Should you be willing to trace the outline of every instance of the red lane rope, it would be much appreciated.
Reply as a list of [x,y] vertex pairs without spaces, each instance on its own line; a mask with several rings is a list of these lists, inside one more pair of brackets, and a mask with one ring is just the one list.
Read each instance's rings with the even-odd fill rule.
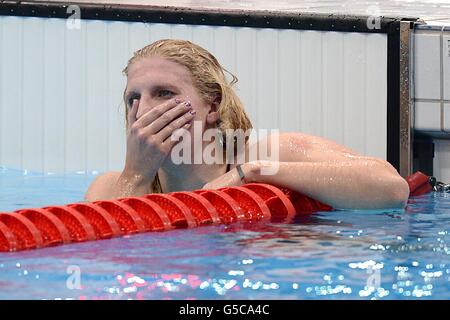
[[0,252],[13,251],[19,250],[19,246],[17,242],[16,237],[15,235],[7,225],[0,221]]
[[307,196],[286,188],[279,188],[287,196],[294,206],[295,210],[298,215],[308,215],[314,212],[319,211],[330,211],[334,209],[332,207],[311,198]]
[[172,229],[171,223],[169,218],[165,211],[155,202],[145,198],[137,197],[132,197],[128,198],[119,199],[119,201],[124,203],[131,207],[137,212],[144,222],[146,231],[164,231]]
[[[294,191],[262,183],[251,183],[236,187],[229,187],[216,190],[202,190],[175,192],[168,194],[151,194],[138,197],[131,197],[85,203],[76,203],[59,206],[49,206],[42,208],[21,209],[11,213],[0,213],[0,252],[16,251],[50,246],[67,243],[104,239],[129,234],[151,231],[165,231],[177,228],[188,228],[205,225],[243,221],[271,220],[289,222],[298,214],[310,214],[317,211],[331,211],[332,207]],[[430,178],[419,171],[407,178],[412,195],[419,195],[431,191]]]
[[94,228],[84,216],[77,211],[72,208],[68,206],[51,206],[42,208],[52,213],[62,221],[67,228],[70,234],[72,242],[79,242],[97,240]]
[[432,190],[432,186],[429,182],[430,177],[419,171],[418,171],[406,178],[406,182],[407,181],[410,188],[410,196],[418,196],[429,192]]
[[144,232],[146,229],[145,223],[139,214],[131,207],[126,204],[121,202],[117,200],[110,200],[106,201],[98,201],[92,202],[105,210],[117,221],[120,226],[122,232],[126,234]]
[[198,225],[211,224],[219,224],[221,220],[219,214],[214,206],[207,200],[203,197],[195,193],[178,192],[170,193],[171,197],[172,196],[183,202],[185,205],[189,207],[196,220]]
[[77,211],[85,217],[93,227],[96,234],[96,239],[105,239],[120,235],[122,234],[118,222],[105,210],[99,206],[93,203],[78,203],[76,204],[70,204],[69,207]]
[[41,232],[44,242],[44,246],[50,246],[59,244],[64,243],[71,243],[71,237],[69,231],[61,220],[50,212],[44,209],[36,208],[38,209],[26,209],[14,211],[25,217],[32,223],[36,226],[37,229]]
[[242,186],[255,192],[261,197],[268,207],[272,216],[272,220],[279,221],[289,221],[295,216],[296,212],[294,207],[292,203],[284,193],[279,189],[271,185],[266,184],[254,183],[250,183]]
[[9,227],[9,228],[15,236],[17,240],[17,250],[31,249],[35,248],[39,248],[43,246],[43,241],[42,236],[40,232],[35,225],[31,222],[25,217],[17,213],[2,213],[0,216],[0,222],[2,222]]
[[238,187],[229,187],[227,188],[223,188],[219,190],[229,195],[238,203],[245,213],[247,220],[251,220],[270,219],[271,214],[269,209],[262,198],[256,193],[249,189]]
[[176,198],[167,194],[151,194],[143,196],[147,199],[153,201],[162,207],[169,217],[172,225],[177,228],[189,227],[189,228],[197,226],[196,220],[192,214],[190,210],[186,205]]
[[197,190],[199,191],[194,191],[211,203],[218,211],[221,222],[226,224],[238,221],[242,221],[246,220],[246,216],[244,212],[236,201],[229,195],[223,192],[216,190]]

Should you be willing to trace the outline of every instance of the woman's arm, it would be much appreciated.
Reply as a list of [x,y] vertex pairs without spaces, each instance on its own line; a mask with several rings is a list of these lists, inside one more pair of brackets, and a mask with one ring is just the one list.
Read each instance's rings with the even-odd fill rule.
[[128,115],[127,122],[127,143],[125,165],[123,172],[109,172],[97,177],[86,192],[85,197],[87,201],[133,196],[140,196],[145,194],[152,193],[152,184],[158,170],[176,142],[170,139],[171,133],[180,128],[189,128],[194,117],[195,113],[189,112],[193,110],[189,102],[174,98],[148,110],[137,118],[138,110],[141,103],[139,99],[133,99]]
[[261,168],[273,166],[274,162],[266,161],[258,161],[243,164],[243,169],[247,182],[260,182],[287,187],[331,206],[336,209],[371,209],[404,208],[409,195],[409,187],[406,181],[400,176],[395,174],[376,158],[372,160],[362,160],[331,162],[277,162],[278,172],[273,175],[267,175],[261,174]]
[[[306,195],[338,209],[369,209],[404,208],[409,195],[409,188],[407,183],[387,161],[381,159],[359,155],[353,151],[332,141],[323,138],[297,133],[287,133],[276,136],[279,147],[279,161],[266,161],[260,160],[243,163],[242,168],[248,182],[263,182],[286,187]],[[237,185],[242,184],[235,169],[228,173],[232,178],[223,176],[207,184],[204,188],[216,188],[223,187],[226,180]],[[269,136],[256,144],[266,143],[270,146],[273,138]],[[270,169],[278,168],[274,174],[262,174],[265,167],[265,172],[275,171]]]

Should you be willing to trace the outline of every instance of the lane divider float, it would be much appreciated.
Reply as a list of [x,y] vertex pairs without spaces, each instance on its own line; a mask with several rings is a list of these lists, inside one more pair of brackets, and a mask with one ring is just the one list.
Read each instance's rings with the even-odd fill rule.
[[316,201],[289,190],[262,183],[251,183],[236,187],[229,187],[216,190],[201,190],[177,192],[165,194],[149,194],[142,196],[90,202],[73,203],[60,206],[48,206],[41,208],[22,209],[9,213],[0,213],[0,252],[7,252],[41,248],[71,243],[105,239],[131,234],[160,231],[182,228],[190,228],[207,225],[228,224],[235,222],[263,221],[290,222],[295,217],[297,208],[301,208],[303,214],[322,210],[331,210],[332,208],[323,204],[312,206],[298,203],[304,201],[316,203]]
[[[75,203],[59,206],[48,206],[41,208],[20,209],[13,212],[0,213],[0,252],[9,252],[54,246],[64,244],[112,238],[125,235],[147,232],[158,232],[181,228],[190,228],[207,225],[228,224],[241,221],[255,221],[290,222],[298,215],[306,215],[319,211],[332,211],[332,207],[289,189],[262,183],[250,183],[235,187],[228,187],[215,190],[200,190],[176,192],[165,194],[150,194],[138,197],[131,197],[82,203]],[[430,192],[429,177],[420,172],[417,172],[406,179],[410,188],[411,195],[418,195]]]

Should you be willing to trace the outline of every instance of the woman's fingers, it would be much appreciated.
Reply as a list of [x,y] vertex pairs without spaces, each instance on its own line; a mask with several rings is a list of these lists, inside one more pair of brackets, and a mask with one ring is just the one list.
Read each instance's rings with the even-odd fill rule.
[[192,121],[195,117],[196,112],[194,111],[196,110],[189,110],[191,111],[187,112],[182,116],[174,120],[163,128],[157,135],[161,141],[165,141],[166,139],[170,139],[171,135],[175,132],[174,131],[188,124],[192,123]]
[[[155,150],[159,148],[158,146],[162,147],[161,151],[168,152],[179,139],[186,134],[186,130],[190,128],[192,121],[195,117],[196,112],[192,108],[189,102],[182,102],[178,99],[170,99],[172,100],[155,107],[136,119],[137,112],[139,105],[139,101],[134,100],[128,116],[129,126],[133,125],[135,138],[144,143]],[[180,128],[185,129],[175,133],[179,137],[174,139],[170,139],[173,133]]]
[[184,140],[184,137],[190,132],[188,131],[192,125],[192,122],[187,122],[189,123],[184,124],[181,128],[175,129],[172,133],[163,143],[164,146],[169,150],[171,150],[174,145],[179,142],[182,136]]
[[128,126],[130,127],[136,120],[136,116],[139,104],[139,100],[138,99],[134,99],[132,105],[132,106],[128,113]]
[[177,106],[180,105],[181,101],[180,99],[176,98],[175,99],[171,99],[166,102],[159,105],[151,109],[139,117],[136,122],[136,126],[138,126],[142,128],[146,127],[151,124],[162,116],[168,111]]
[[190,102],[184,102],[179,104],[175,107],[167,111],[150,124],[148,126],[149,132],[156,134],[161,131],[168,126],[175,120],[181,116],[182,119],[183,115],[190,113],[189,112],[192,108]]

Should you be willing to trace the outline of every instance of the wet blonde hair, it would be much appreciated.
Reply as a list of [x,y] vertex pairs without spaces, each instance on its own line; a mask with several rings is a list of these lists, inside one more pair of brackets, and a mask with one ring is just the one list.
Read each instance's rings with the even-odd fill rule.
[[[241,101],[233,89],[233,85],[238,82],[237,77],[222,67],[215,57],[205,49],[187,40],[165,39],[161,39],[135,52],[129,61],[123,72],[127,77],[130,66],[135,62],[142,58],[154,56],[161,57],[184,66],[189,70],[193,84],[199,94],[205,102],[212,102],[219,96],[220,102],[218,109],[219,117],[217,127],[222,133],[224,142],[227,141],[226,134],[226,129],[242,129],[244,132],[252,128],[251,122],[245,111]],[[152,184],[152,192],[157,193],[162,193],[162,188],[157,173]],[[232,76],[231,82],[228,82],[225,72]],[[126,123],[128,116],[128,108],[125,106],[125,110]],[[226,149],[226,143],[222,144]],[[127,106],[126,100],[124,105]]]

